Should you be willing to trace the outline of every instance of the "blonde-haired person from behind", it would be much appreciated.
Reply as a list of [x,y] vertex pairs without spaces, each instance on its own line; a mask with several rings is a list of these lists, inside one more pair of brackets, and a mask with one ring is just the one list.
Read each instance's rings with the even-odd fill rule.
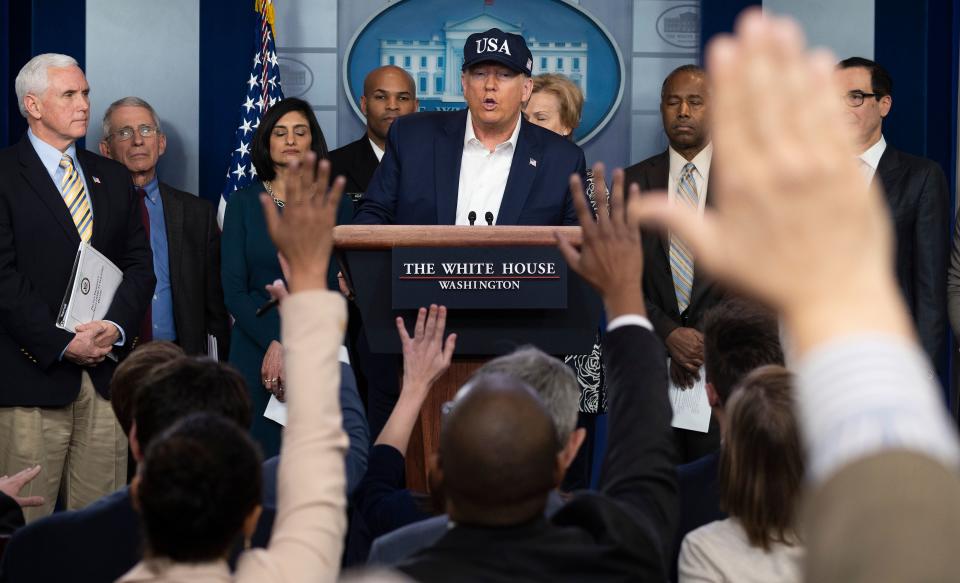
[[679,556],[679,582],[758,582],[769,583],[801,581],[804,547],[795,529],[797,511],[804,471],[804,458],[793,402],[793,375],[782,366],[768,365],[757,369],[748,375],[732,395],[727,408],[729,417],[720,463],[721,506],[730,517],[695,529],[684,538]]

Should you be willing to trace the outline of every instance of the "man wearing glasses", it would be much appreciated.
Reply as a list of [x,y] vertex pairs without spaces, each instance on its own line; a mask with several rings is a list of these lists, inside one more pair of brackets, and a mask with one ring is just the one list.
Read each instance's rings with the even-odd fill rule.
[[868,59],[852,57],[839,62],[835,76],[841,88],[857,144],[864,178],[881,186],[891,210],[895,237],[896,274],[906,302],[914,319],[921,344],[939,373],[943,367],[947,316],[946,293],[946,277],[950,214],[948,191],[945,177],[938,163],[899,151],[887,144],[882,133],[882,125],[892,106],[892,79],[883,67]]
[[229,321],[224,304],[220,273],[220,232],[216,222],[216,210],[210,202],[160,182],[157,176],[157,162],[166,149],[166,137],[163,133],[156,113],[149,103],[138,97],[125,97],[110,104],[103,118],[103,139],[99,145],[102,154],[123,164],[131,173],[139,205],[139,215],[150,241],[157,284],[148,310],[140,329],[139,341],[164,340],[175,342],[191,355],[208,353],[208,334],[217,340],[217,357],[224,361],[228,355]]

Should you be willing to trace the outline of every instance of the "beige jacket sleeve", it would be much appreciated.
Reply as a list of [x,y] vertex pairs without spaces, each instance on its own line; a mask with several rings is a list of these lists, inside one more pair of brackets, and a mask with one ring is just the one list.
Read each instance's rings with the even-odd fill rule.
[[346,527],[346,484],[344,460],[349,440],[342,429],[339,397],[340,369],[338,355],[346,325],[346,308],[344,299],[335,292],[319,290],[294,294],[282,302],[281,311],[284,362],[287,380],[288,423],[284,432],[278,476],[278,507],[271,540],[268,549],[250,551],[244,554],[239,563],[234,580],[240,582],[334,581],[338,574]]

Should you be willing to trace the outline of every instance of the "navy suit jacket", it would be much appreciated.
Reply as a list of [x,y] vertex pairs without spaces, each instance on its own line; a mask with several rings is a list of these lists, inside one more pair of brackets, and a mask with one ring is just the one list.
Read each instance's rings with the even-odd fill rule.
[[720,510],[719,468],[720,451],[718,450],[691,462],[677,466],[680,505],[679,524],[674,542],[673,552],[670,557],[671,578],[674,582],[678,579],[677,566],[681,544],[684,537],[690,532],[709,523],[727,518],[727,514]]
[[[425,112],[397,118],[389,130],[385,154],[367,189],[354,220],[354,224],[396,224],[453,225],[456,217],[460,170],[466,126],[467,110],[452,112]],[[574,225],[578,223],[568,187],[569,175],[577,172],[585,182],[586,165],[583,150],[565,138],[521,119],[521,126],[501,205],[495,215],[497,225]],[[478,211],[478,221],[482,224],[485,212]]]

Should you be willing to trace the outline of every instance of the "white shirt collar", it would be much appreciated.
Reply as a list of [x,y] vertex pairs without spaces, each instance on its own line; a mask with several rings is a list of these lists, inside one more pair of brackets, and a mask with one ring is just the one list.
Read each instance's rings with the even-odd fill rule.
[[861,154],[859,155],[859,159],[861,160],[875,172],[886,147],[886,143],[882,133],[880,139],[873,145]]
[[[710,142],[689,162],[693,163],[701,179],[706,179],[709,175],[713,149],[712,142]],[[668,146],[669,156],[669,175],[675,178],[679,178],[683,168],[688,162],[685,158],[673,149],[672,146]]]
[[75,167],[79,165],[77,159],[75,142],[73,142],[62,152],[56,148],[35,135],[30,128],[27,133],[30,142],[48,173],[52,176],[57,172],[63,154],[68,154],[74,162]]
[[373,140],[368,137],[368,140],[378,160],[378,161],[382,161],[385,151],[378,146]]
[[[472,121],[472,114],[468,108],[467,112],[466,127],[464,142],[465,148],[471,145],[471,144],[486,148],[476,136]],[[507,141],[497,145],[495,149],[500,149],[508,144],[515,150],[518,139],[521,123],[522,114],[518,114],[517,122],[511,136]]]

